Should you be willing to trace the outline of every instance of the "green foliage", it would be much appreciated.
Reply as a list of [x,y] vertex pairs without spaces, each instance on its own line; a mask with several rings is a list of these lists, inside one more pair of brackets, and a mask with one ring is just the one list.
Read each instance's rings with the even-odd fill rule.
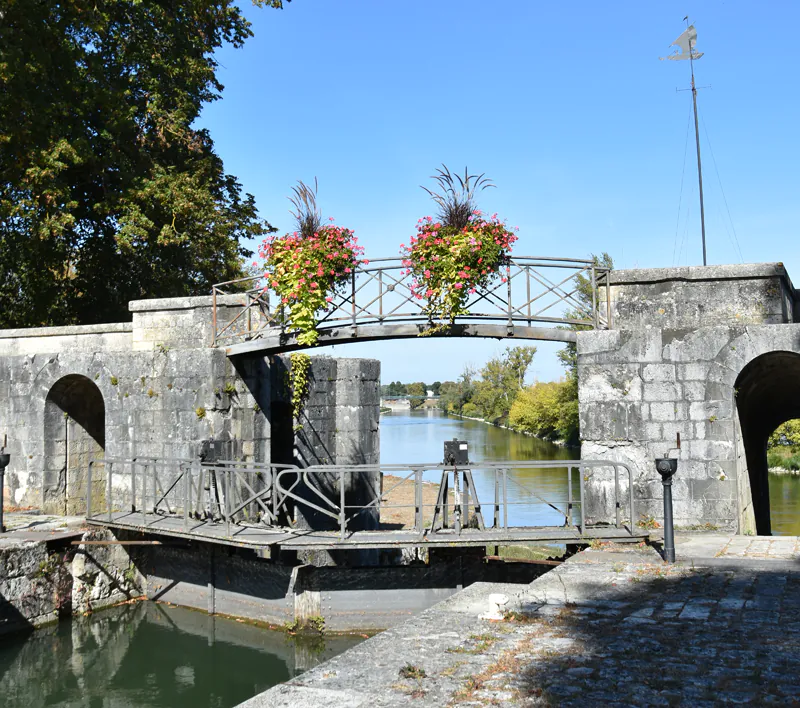
[[780,468],[793,471],[800,471],[800,446],[794,445],[790,446],[785,446],[775,447],[767,450],[767,462],[769,468]]
[[427,677],[426,671],[422,668],[418,666],[410,664],[407,664],[400,668],[399,673],[400,678],[415,679],[422,679]]
[[263,260],[269,285],[279,296],[284,320],[299,332],[297,340],[300,345],[313,346],[320,336],[316,330],[319,313],[330,307],[335,293],[347,285],[359,263],[369,264],[367,260],[358,261],[363,252],[351,230],[333,225],[321,226],[320,216],[316,203],[316,181],[314,191],[299,181],[299,186],[294,188],[296,198],[290,199],[298,211],[294,212],[298,231],[279,237],[267,237],[258,251]]
[[224,393],[230,396],[236,395],[237,391],[234,383],[230,381],[227,381],[223,389]]
[[539,382],[519,392],[510,411],[509,422],[512,428],[546,439],[559,440],[569,443],[576,443],[578,435],[578,404],[574,381],[568,379],[557,382]]
[[[65,0],[58,2],[4,2],[0,23],[0,296],[0,327],[106,322],[127,318],[129,299],[206,294],[212,283],[239,277],[250,252],[242,243],[274,230],[258,217],[253,196],[244,194],[236,178],[226,173],[208,132],[194,127],[204,105],[218,98],[222,88],[216,76],[218,50],[226,44],[239,48],[252,33],[248,22],[233,0],[185,0],[179,4],[126,0]],[[280,0],[261,0],[261,4],[279,8]]]
[[[579,300],[579,307],[566,313],[566,317],[573,319],[592,319],[592,287],[591,278],[580,274],[577,278],[575,297]],[[565,370],[567,377],[577,377],[577,351],[575,343],[567,343],[564,348],[557,354]],[[593,254],[591,258],[597,267],[613,269],[613,260],[609,254],[604,252],[599,256]],[[568,328],[577,331],[588,329],[586,326],[572,325]],[[599,289],[602,298],[602,289]]]
[[768,439],[768,448],[784,445],[800,445],[800,419],[793,419],[784,423],[776,429]]
[[471,366],[466,365],[460,377],[458,382],[444,382],[441,387],[440,392],[439,406],[443,411],[453,413],[467,415],[463,411],[463,407],[470,401],[475,393],[475,383],[474,381],[476,373]]
[[506,419],[517,395],[523,389],[525,375],[536,353],[536,347],[515,346],[507,348],[501,357],[490,359],[480,372],[481,380],[476,384],[475,393],[471,401],[478,409],[482,418],[494,422]]
[[[421,382],[415,382],[407,385],[407,395],[416,396],[421,396],[425,397],[427,394],[427,389],[425,383]],[[415,409],[420,407],[425,403],[425,398],[416,398],[409,401],[411,409]]]
[[199,407],[195,409],[196,417],[199,419],[203,419],[206,417],[207,413],[206,409],[203,407]]
[[303,405],[309,391],[310,383],[310,375],[311,359],[306,353],[296,352],[290,355],[291,366],[290,367],[290,377],[291,397],[293,416],[293,420],[298,420],[302,411]]
[[399,381],[395,381],[397,382],[392,382],[386,386],[382,387],[382,391],[383,395],[394,396],[407,395],[408,391],[406,385]]

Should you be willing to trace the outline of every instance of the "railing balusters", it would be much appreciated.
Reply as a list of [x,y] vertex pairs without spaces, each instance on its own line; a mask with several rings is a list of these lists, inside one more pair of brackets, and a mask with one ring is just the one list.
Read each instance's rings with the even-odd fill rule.
[[[588,260],[522,257],[510,257],[497,270],[497,278],[470,298],[466,320],[504,322],[509,336],[513,336],[515,325],[531,327],[538,322],[546,326],[581,324],[596,328],[611,328],[611,304],[609,270]],[[354,327],[387,323],[423,323],[429,320],[424,311],[425,302],[412,297],[410,290],[410,276],[398,275],[403,269],[400,259],[376,259],[368,266],[362,265],[352,270],[343,294],[337,296],[318,324],[318,332],[345,326]],[[213,285],[212,290],[212,346],[226,346],[264,336],[271,339],[288,334],[287,315],[282,303],[273,317],[269,310],[269,283],[261,287],[263,276],[254,277]],[[592,313],[585,321],[567,317],[565,313],[581,308],[577,295],[580,277],[588,277],[591,283]],[[245,288],[238,312],[229,306],[221,296],[233,295],[240,285],[253,282],[257,287]],[[606,318],[600,317],[600,282],[605,283]],[[525,286],[517,285],[517,305],[512,280],[525,277]],[[389,292],[396,293],[393,300],[384,301]],[[539,309],[532,307],[537,302],[544,303]],[[568,272],[563,279],[557,272]],[[506,283],[502,284],[500,276],[504,276]]]

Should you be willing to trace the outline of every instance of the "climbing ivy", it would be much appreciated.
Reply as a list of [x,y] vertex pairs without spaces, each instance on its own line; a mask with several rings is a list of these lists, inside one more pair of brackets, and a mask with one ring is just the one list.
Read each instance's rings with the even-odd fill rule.
[[[293,419],[298,420],[305,400],[308,394],[310,381],[309,377],[309,373],[311,362],[310,356],[304,353],[297,352],[290,355],[291,365],[289,375],[290,379]],[[303,427],[299,425],[296,427]]]

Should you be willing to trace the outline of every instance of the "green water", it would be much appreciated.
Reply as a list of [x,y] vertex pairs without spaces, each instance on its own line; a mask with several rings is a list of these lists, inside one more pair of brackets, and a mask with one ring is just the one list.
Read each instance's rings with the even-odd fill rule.
[[769,474],[770,511],[772,531],[773,535],[800,535],[800,475],[780,474]]
[[[487,506],[494,500],[494,475],[479,468],[479,463],[506,460],[574,460],[580,457],[579,449],[561,447],[539,439],[483,423],[445,415],[436,410],[389,413],[381,415],[380,433],[381,464],[406,463],[440,463],[443,458],[443,443],[456,437],[469,443],[469,460],[477,464],[473,472],[480,502]],[[564,516],[545,502],[564,509],[568,494],[567,469],[554,467],[532,470],[510,468],[507,489],[509,503],[508,524],[514,526],[555,526],[564,524]],[[573,472],[573,498],[577,500],[579,493],[577,473]],[[441,474],[434,472],[425,474],[428,481],[438,482]]]
[[285,634],[193,611],[146,602],[102,611],[85,618],[76,618],[21,636],[4,637],[0,643],[0,706],[7,708],[35,708],[46,706],[66,708],[227,708],[288,679],[362,641],[360,637],[326,638],[324,645],[299,644]]

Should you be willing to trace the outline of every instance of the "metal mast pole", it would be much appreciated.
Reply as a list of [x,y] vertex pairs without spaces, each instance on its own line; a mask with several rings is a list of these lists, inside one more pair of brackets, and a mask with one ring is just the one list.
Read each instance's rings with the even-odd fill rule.
[[696,139],[696,146],[698,170],[699,192],[702,242],[703,260],[703,265],[707,266],[706,242],[704,212],[704,207],[703,188],[701,158],[697,104],[697,93],[693,69],[693,54],[694,50],[692,46],[691,36],[689,36],[689,56],[691,72],[691,85],[693,104]]

